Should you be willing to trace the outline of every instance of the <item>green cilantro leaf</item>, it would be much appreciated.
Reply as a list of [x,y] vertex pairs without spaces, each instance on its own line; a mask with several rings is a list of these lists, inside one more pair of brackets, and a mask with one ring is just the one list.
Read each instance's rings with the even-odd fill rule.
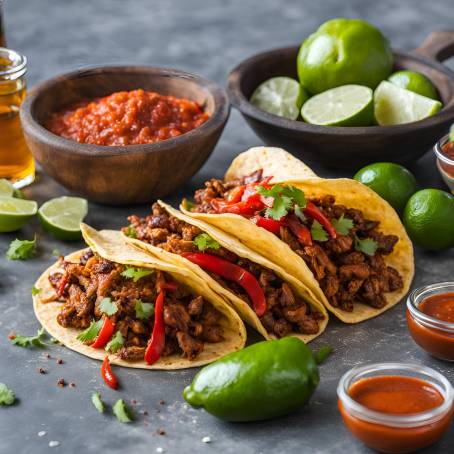
[[324,242],[328,240],[328,234],[317,220],[314,220],[311,227],[311,235],[314,241]]
[[117,305],[110,300],[112,299],[107,297],[102,299],[99,305],[99,309],[100,311],[108,316],[111,316],[115,314],[118,310]]
[[37,238],[35,234],[34,240],[22,240],[16,239],[12,241],[7,252],[6,253],[6,257],[10,260],[26,260],[31,258],[36,255]]
[[138,268],[127,266],[126,266],[125,270],[120,274],[124,277],[133,279],[134,282],[136,282],[143,277],[144,277],[153,273],[155,271],[142,268]]
[[287,186],[283,186],[278,184],[267,190],[262,186],[257,186],[257,192],[264,197],[273,198],[273,206],[268,208],[265,213],[265,217],[270,217],[276,220],[279,220],[286,215],[293,206],[303,208],[306,206],[306,199],[303,191],[291,185]]
[[124,339],[120,331],[117,331],[115,334],[107,344],[105,348],[106,352],[116,353],[124,344]]
[[128,408],[123,400],[124,399],[119,399],[114,405],[112,408],[114,414],[119,421],[123,423],[128,423],[132,421],[133,420],[132,415],[129,408]]
[[41,289],[37,288],[38,287],[33,286],[31,292],[33,297],[34,296],[35,296],[40,293]]
[[296,187],[291,185],[289,185],[284,187],[282,194],[292,199],[292,200],[295,204],[297,206],[304,209],[306,206],[306,200],[304,192]]
[[221,246],[221,245],[209,235],[207,233],[203,233],[198,235],[194,238],[193,243],[197,246],[200,251],[204,251],[207,249],[213,249],[218,250]]
[[124,231],[125,235],[131,238],[137,238],[137,233],[134,227],[130,226],[128,226]]
[[46,336],[45,330],[42,326],[37,332],[36,336],[16,336],[11,339],[11,343],[14,345],[25,348],[33,347],[44,348],[47,346],[43,341]]
[[105,409],[105,407],[103,401],[101,400],[101,396],[99,392],[94,392],[91,397],[91,400],[93,404],[99,413],[104,413]]
[[378,247],[378,245],[376,241],[371,238],[360,239],[356,237],[355,242],[355,248],[356,250],[364,253],[370,256],[374,256],[375,253]]
[[59,249],[53,249],[52,251],[52,255],[57,257],[61,256],[61,251],[60,253]]
[[0,406],[8,406],[13,405],[16,399],[15,397],[15,393],[4,384],[0,382]]
[[77,337],[78,340],[84,343],[88,343],[94,341],[98,335],[103,323],[103,322],[102,318],[97,321],[92,321],[92,322],[89,327],[80,333]]
[[195,203],[192,202],[186,199],[183,199],[182,204],[184,208],[188,211],[193,211],[191,210],[195,207]]
[[152,316],[154,315],[154,305],[150,303],[145,303],[141,301],[143,300],[137,299],[135,305],[135,312],[136,318],[143,320],[147,320],[148,319]]
[[301,208],[297,205],[295,205],[294,210],[295,215],[303,222],[307,219],[306,218]]
[[353,228],[354,224],[352,219],[347,218],[342,214],[340,218],[336,220],[334,219],[332,223],[336,230],[340,235],[348,235],[349,231]]

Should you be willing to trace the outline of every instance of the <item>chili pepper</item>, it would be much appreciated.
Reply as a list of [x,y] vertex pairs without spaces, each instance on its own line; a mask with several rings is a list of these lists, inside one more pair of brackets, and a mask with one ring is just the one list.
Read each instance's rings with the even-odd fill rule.
[[68,278],[66,274],[62,276],[59,286],[58,285],[57,296],[59,297],[63,296],[66,286],[68,282]]
[[176,291],[178,287],[177,283],[170,281],[171,282],[166,282],[158,284],[158,290],[161,291],[167,290],[171,292]]
[[325,229],[332,238],[337,238],[337,233],[334,227],[329,220],[312,202],[308,202],[304,210],[304,214],[308,215],[319,222]]
[[118,380],[114,373],[112,371],[108,356],[106,356],[102,364],[101,370],[101,374],[104,381],[110,388],[114,389],[114,390],[118,388]]
[[296,216],[288,216],[286,220],[287,225],[293,233],[303,245],[308,246],[313,245],[311,234],[309,229],[296,218]]
[[114,329],[114,325],[111,320],[107,317],[105,317],[101,328],[98,335],[95,340],[91,346],[91,347],[96,348],[103,348],[108,343],[112,336]]
[[151,365],[155,363],[160,357],[165,346],[165,329],[163,313],[164,308],[165,292],[164,290],[161,290],[158,295],[156,299],[155,306],[155,314],[153,330],[152,335],[145,352],[144,358],[147,364]]
[[241,267],[226,260],[209,254],[201,253],[183,253],[182,256],[206,270],[214,273],[226,279],[234,282],[241,286],[248,294],[252,302],[254,312],[260,317],[266,312],[266,301],[264,293],[257,280],[252,274]]
[[227,199],[226,199],[228,203],[235,203],[240,202],[244,192],[245,192],[246,187],[247,186],[243,185],[242,186],[238,186],[232,189],[228,194]]
[[285,225],[285,223],[283,219],[279,220],[275,220],[271,218],[266,218],[260,215],[257,215],[252,218],[252,220],[256,225],[265,229],[269,231],[274,234],[278,235],[280,232],[280,227]]
[[241,201],[237,203],[229,203],[221,199],[215,199],[211,200],[211,205],[214,210],[218,213],[230,213],[237,214],[245,216],[250,216],[254,215],[257,211],[261,211],[264,207],[264,204],[262,200],[260,195],[257,193],[247,199],[247,201]]

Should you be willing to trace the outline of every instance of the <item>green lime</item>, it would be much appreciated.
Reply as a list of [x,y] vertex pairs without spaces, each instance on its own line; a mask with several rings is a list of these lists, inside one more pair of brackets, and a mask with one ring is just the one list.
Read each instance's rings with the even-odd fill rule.
[[438,95],[436,90],[433,84],[427,77],[420,73],[412,71],[406,70],[402,70],[394,73],[388,78],[390,82],[400,87],[416,93],[423,96],[436,100],[439,100]]
[[56,238],[70,241],[80,239],[81,235],[80,224],[88,212],[88,205],[86,200],[82,198],[65,196],[52,199],[44,203],[39,209],[38,214],[40,221],[44,229],[54,235]]
[[3,196],[12,197],[14,193],[15,189],[13,185],[6,179],[0,179],[0,196]]
[[295,80],[288,77],[274,77],[260,84],[255,90],[250,99],[251,103],[262,110],[272,114],[294,120],[298,118],[301,107],[308,98],[308,94],[300,84]]
[[29,221],[29,219],[35,215],[37,211],[37,203],[34,201],[24,200],[2,195],[0,198],[0,232],[11,232],[19,229]]
[[426,249],[433,250],[441,250],[454,246],[454,196],[444,191],[436,189],[425,189],[415,193],[408,201],[404,211],[403,221],[410,238],[417,244]]
[[375,91],[374,96],[375,112],[375,118],[379,125],[394,125],[412,122],[424,119],[437,113],[441,109],[442,103],[399,87],[388,81],[382,81]]
[[401,215],[408,200],[417,190],[417,183],[415,178],[412,173],[402,166],[394,163],[381,162],[368,165],[359,170],[354,176],[354,179],[368,186],[389,203],[393,206],[396,211]]
[[309,123],[313,124],[329,126],[367,126],[371,124],[373,120],[373,91],[368,87],[357,85],[346,85],[331,89],[310,98],[302,107],[301,114],[304,120]]
[[338,86],[353,84],[365,85],[373,89],[391,73],[393,61],[391,49],[387,39],[382,35],[380,31],[368,22],[358,19],[337,18],[326,22],[319,27],[317,31],[309,36],[302,44],[297,57],[297,69],[300,82],[307,89],[310,94],[316,94]]

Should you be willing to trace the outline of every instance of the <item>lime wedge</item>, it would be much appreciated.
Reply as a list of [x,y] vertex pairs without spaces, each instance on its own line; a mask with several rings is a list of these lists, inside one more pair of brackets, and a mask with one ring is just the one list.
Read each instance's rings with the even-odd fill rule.
[[0,232],[11,232],[19,229],[28,222],[28,220],[36,214],[37,210],[37,203],[34,201],[18,199],[8,196],[0,195]]
[[264,82],[256,88],[250,99],[251,103],[260,109],[272,114],[294,120],[298,118],[301,107],[308,98],[308,94],[297,81],[288,77],[275,77]]
[[375,117],[379,125],[394,125],[418,121],[433,115],[441,109],[442,105],[439,101],[434,100],[397,86],[389,81],[382,81],[374,92]]
[[368,87],[351,84],[337,87],[326,91],[312,97],[303,106],[301,112],[303,119],[308,123],[327,126],[367,126],[371,124],[373,120],[373,91]]
[[9,196],[9,197],[13,196],[14,190],[15,189],[13,185],[8,180],[4,179],[0,179],[0,196]]
[[86,215],[88,210],[88,205],[86,200],[82,198],[65,196],[52,199],[44,203],[39,209],[38,214],[43,229],[54,235],[56,238],[70,241],[80,239],[81,235],[80,224]]

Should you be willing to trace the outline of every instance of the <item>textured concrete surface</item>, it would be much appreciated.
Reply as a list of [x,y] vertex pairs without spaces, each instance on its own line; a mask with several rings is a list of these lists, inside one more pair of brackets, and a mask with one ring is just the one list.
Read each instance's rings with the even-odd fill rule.
[[[321,369],[321,383],[309,406],[290,416],[269,422],[249,424],[229,424],[216,420],[206,413],[188,408],[181,397],[182,388],[191,381],[195,371],[151,372],[116,369],[123,388],[116,393],[104,387],[99,372],[99,364],[54,345],[46,351],[21,349],[10,345],[7,336],[10,331],[31,335],[39,327],[32,313],[30,289],[38,275],[54,261],[53,249],[67,253],[83,245],[62,243],[43,233],[35,220],[22,231],[0,237],[0,380],[15,389],[19,402],[13,408],[0,408],[0,454],[61,452],[70,453],[129,452],[138,454],[156,452],[159,447],[170,453],[355,453],[372,452],[350,436],[342,423],[336,407],[336,386],[340,375],[353,365],[373,361],[408,361],[431,366],[454,380],[453,365],[430,358],[413,343],[406,328],[403,303],[378,318],[355,326],[348,326],[332,320],[325,334],[313,343],[313,348],[329,342],[336,351]],[[380,26],[397,48],[410,49],[416,47],[431,30],[452,28],[454,16],[451,0],[435,1],[341,1],[203,0],[91,0],[9,0],[6,10],[6,25],[10,46],[29,56],[29,84],[81,66],[104,63],[135,63],[171,66],[195,72],[224,84],[229,70],[240,60],[260,50],[299,42],[321,22],[335,16],[363,17]],[[235,153],[260,143],[236,111],[232,113],[228,126],[212,157],[194,179],[168,199],[173,204],[211,175],[221,176]],[[453,279],[454,251],[431,255],[416,249],[416,286]],[[113,403],[119,396],[129,402],[135,398],[136,423],[120,424],[112,416],[98,414],[89,400],[93,390],[100,390],[106,402]],[[87,221],[97,228],[122,226],[129,212],[145,213],[148,207],[118,208],[91,205]],[[16,237],[31,238],[36,231],[39,236],[39,252],[36,258],[27,262],[9,262],[3,258],[10,241]],[[443,187],[430,153],[412,168],[422,186]],[[27,190],[28,196],[41,202],[67,192],[44,175],[39,175],[38,182]],[[454,431],[452,427],[441,442],[425,451],[432,453],[454,452]],[[60,389],[56,383],[60,377],[77,386]],[[335,171],[317,169],[324,176],[339,176]],[[58,448],[49,448],[49,441],[59,441]],[[49,373],[40,376],[38,367],[45,367]],[[210,445],[201,442],[206,435],[212,439]],[[157,428],[163,428],[167,435],[156,435]],[[64,364],[58,365],[55,358],[63,358]],[[52,359],[44,358],[50,352]]]

